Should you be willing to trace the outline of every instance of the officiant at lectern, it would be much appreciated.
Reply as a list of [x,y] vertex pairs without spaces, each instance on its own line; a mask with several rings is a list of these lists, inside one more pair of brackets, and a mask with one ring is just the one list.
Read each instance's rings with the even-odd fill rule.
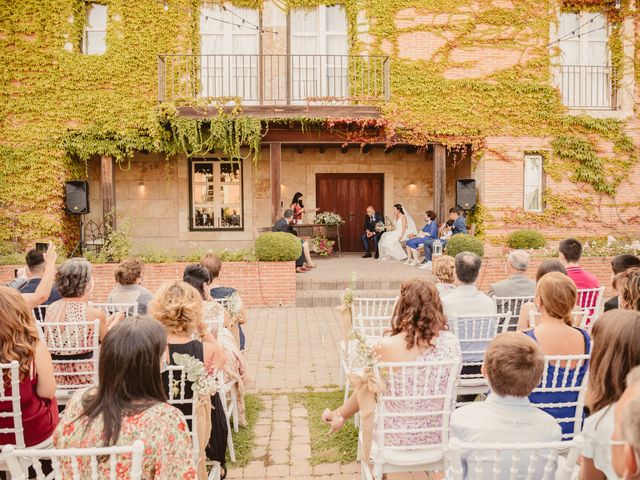
[[369,205],[366,210],[366,215],[364,223],[364,227],[365,231],[361,237],[365,252],[362,258],[371,258],[372,256],[370,249],[370,240],[373,244],[375,253],[374,254],[376,259],[379,257],[378,243],[383,232],[376,232],[376,224],[380,222],[384,223],[384,218],[382,214],[376,212],[373,206]]

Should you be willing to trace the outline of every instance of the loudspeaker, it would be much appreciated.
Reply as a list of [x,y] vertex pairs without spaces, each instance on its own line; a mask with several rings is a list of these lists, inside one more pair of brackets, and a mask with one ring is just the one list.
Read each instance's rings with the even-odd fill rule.
[[477,200],[476,183],[475,179],[458,179],[456,182],[456,203],[458,207],[464,210],[474,210]]
[[65,184],[65,208],[67,213],[72,214],[87,214],[90,212],[89,201],[89,186],[87,181],[67,181]]

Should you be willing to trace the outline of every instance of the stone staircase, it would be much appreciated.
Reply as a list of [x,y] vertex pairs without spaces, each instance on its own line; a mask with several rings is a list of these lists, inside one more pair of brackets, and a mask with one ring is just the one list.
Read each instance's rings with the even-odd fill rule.
[[[351,277],[330,279],[325,279],[305,278],[304,275],[298,275],[296,282],[297,286],[296,307],[331,307],[340,305],[340,293],[351,284]],[[365,279],[356,279],[355,284],[356,295],[369,297],[394,297],[399,294],[400,286],[404,279],[374,278],[369,278]],[[380,272],[380,277],[383,277],[383,272]]]

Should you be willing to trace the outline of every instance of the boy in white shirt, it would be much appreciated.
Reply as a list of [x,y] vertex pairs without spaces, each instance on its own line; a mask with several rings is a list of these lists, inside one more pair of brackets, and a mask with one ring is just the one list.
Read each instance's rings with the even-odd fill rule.
[[[544,354],[534,340],[518,332],[500,334],[490,343],[485,353],[482,373],[486,378],[492,391],[484,402],[476,402],[453,411],[451,418],[451,440],[457,440],[463,443],[513,443],[552,442],[561,440],[562,435],[560,426],[552,416],[532,405],[527,397],[541,381],[544,367]],[[483,473],[478,477],[475,473],[477,461],[468,458],[463,450],[462,459],[464,478],[494,479],[493,469],[493,453],[488,454]],[[512,458],[511,453],[507,453],[501,460],[502,466],[501,470],[504,478],[509,478]],[[525,473],[529,463],[529,456],[525,450],[522,454],[518,468]],[[536,471],[541,473],[546,463],[546,456],[541,454]]]

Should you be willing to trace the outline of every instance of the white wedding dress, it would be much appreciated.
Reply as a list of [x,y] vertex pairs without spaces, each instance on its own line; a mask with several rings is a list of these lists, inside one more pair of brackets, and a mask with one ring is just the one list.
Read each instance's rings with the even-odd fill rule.
[[[384,260],[405,260],[407,256],[404,246],[400,242],[407,240],[410,235],[417,235],[417,230],[416,225],[412,218],[403,207],[405,214],[393,219],[395,230],[384,232],[379,241],[379,250],[380,258]],[[403,225],[402,221],[405,217],[407,224],[404,234],[402,234]]]

